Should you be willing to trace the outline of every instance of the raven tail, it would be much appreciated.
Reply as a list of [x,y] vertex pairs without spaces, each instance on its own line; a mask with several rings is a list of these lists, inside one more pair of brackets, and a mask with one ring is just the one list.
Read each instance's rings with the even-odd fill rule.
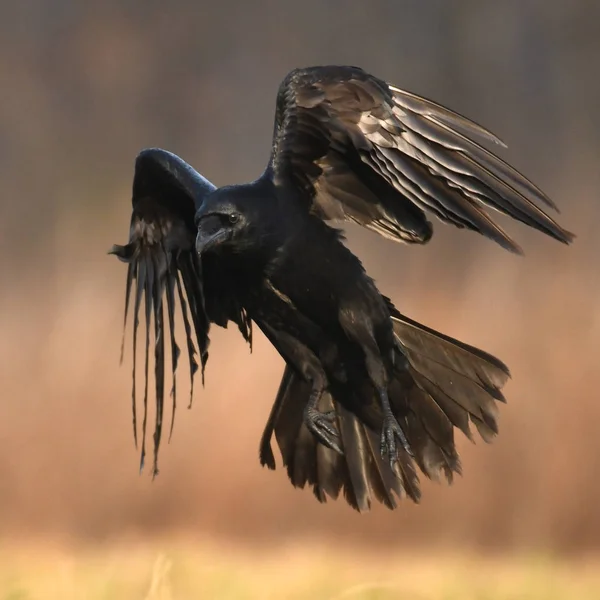
[[461,474],[461,466],[454,439],[454,428],[459,429],[472,440],[471,423],[487,443],[498,433],[496,402],[505,402],[501,389],[510,376],[508,368],[493,356],[404,317],[394,309],[392,317],[396,344],[394,376],[388,389],[391,405],[413,451],[414,459],[399,446],[397,474],[392,470],[387,459],[382,458],[379,450],[382,416],[372,388],[367,385],[341,404],[337,390],[323,394],[318,409],[323,412],[334,411],[344,453],[340,455],[316,441],[303,422],[303,411],[310,393],[310,385],[302,380],[290,366],[286,366],[280,387],[260,443],[260,463],[275,470],[275,461],[270,444],[271,436],[275,435],[289,479],[295,487],[304,488],[308,483],[319,502],[325,502],[328,496],[337,499],[341,491],[349,505],[361,512],[368,511],[374,499],[393,510],[397,505],[396,499],[407,497],[418,503],[421,495],[417,467],[426,477],[438,481],[441,474],[451,484],[455,473]]

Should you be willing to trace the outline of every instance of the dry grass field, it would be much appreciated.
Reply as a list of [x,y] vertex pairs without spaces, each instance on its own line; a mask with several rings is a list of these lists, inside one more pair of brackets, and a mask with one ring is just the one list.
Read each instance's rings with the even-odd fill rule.
[[182,542],[158,543],[149,544],[130,544],[78,550],[37,545],[16,550],[7,546],[0,550],[0,600],[226,600],[335,600],[340,599],[403,600],[595,600],[600,597],[600,563],[593,560],[561,561],[541,557],[481,558],[443,554],[425,557],[402,553],[361,555],[330,546],[282,546],[265,550],[207,543],[201,545]]

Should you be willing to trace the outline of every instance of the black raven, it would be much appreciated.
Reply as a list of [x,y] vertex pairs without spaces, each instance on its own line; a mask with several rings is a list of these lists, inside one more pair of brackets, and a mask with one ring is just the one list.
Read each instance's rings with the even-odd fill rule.
[[343,491],[348,502],[358,510],[368,510],[373,496],[392,509],[395,505],[394,495],[420,498],[415,463],[428,478],[443,473],[449,481],[461,468],[454,442],[454,426],[470,437],[469,421],[487,442],[497,433],[495,401],[504,401],[501,390],[510,372],[497,358],[428,328],[400,314],[366,274],[360,262],[343,243],[342,233],[326,224],[326,220],[352,220],[395,241],[425,244],[433,233],[426,212],[458,227],[475,230],[517,254],[522,250],[492,219],[484,208],[491,207],[568,244],[574,238],[532,202],[536,200],[556,209],[548,197],[518,172],[466,136],[475,134],[501,144],[492,133],[446,108],[388,84],[356,67],[314,67],[290,72],[278,91],[272,153],[267,168],[254,183],[216,188],[177,156],[160,149],[145,150],[137,157],[133,188],[133,210],[129,243],[111,250],[128,265],[125,320],[132,282],[135,278],[133,403],[135,427],[135,352],[139,310],[144,297],[146,324],[146,351],[143,432],[147,421],[149,325],[154,315],[156,403],[154,474],[162,428],[164,397],[164,296],[169,320],[173,381],[179,352],[174,335],[175,289],[182,307],[192,376],[197,367],[192,330],[193,326],[203,371],[208,355],[208,327],[234,322],[250,344],[254,321],[286,362],[283,379],[260,444],[260,463],[276,468],[270,442],[274,432],[293,485],[311,484],[319,501]]

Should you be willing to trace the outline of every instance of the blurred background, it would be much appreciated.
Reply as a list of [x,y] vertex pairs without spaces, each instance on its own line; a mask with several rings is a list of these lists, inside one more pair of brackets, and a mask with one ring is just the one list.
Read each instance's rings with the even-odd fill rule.
[[[202,2],[28,0],[0,3],[0,262],[0,363],[2,386],[0,409],[0,537],[63,539],[97,543],[128,536],[144,539],[180,534],[199,540],[214,538],[251,544],[315,540],[366,548],[464,548],[476,551],[583,553],[600,547],[600,397],[600,299],[599,240],[595,232],[599,212],[600,3],[584,0],[467,0],[273,1],[269,0]],[[162,445],[160,477],[138,476],[138,457],[131,434],[130,397],[131,352],[118,368],[126,267],[105,253],[128,238],[134,158],[142,147],[159,146],[177,153],[217,185],[247,181],[259,175],[269,157],[277,87],[294,66],[355,64],[396,85],[441,102],[490,128],[509,145],[500,155],[545,189],[561,208],[560,223],[579,236],[569,249],[515,222],[506,225],[527,254],[519,259],[476,235],[438,224],[432,242],[422,249],[393,244],[348,226],[349,241],[381,288],[409,316],[498,356],[510,366],[513,377],[506,390],[509,402],[501,408],[500,435],[492,445],[459,441],[465,474],[451,487],[423,481],[423,501],[418,507],[405,501],[395,513],[379,507],[360,516],[340,501],[320,505],[309,490],[293,490],[281,465],[274,473],[258,466],[258,442],[283,370],[282,361],[259,333],[252,356],[236,330],[214,329],[205,390],[197,385],[193,409],[179,408],[172,443]],[[178,372],[181,398],[188,383],[184,360]],[[226,422],[232,437],[222,434]]]

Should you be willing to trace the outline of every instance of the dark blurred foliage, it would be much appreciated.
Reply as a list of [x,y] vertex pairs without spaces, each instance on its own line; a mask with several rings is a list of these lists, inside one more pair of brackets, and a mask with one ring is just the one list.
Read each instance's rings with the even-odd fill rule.
[[[0,4],[0,155],[1,357],[4,397],[0,405],[0,531],[106,536],[132,530],[147,533],[176,530],[225,533],[257,540],[273,535],[332,535],[397,542],[458,542],[507,547],[535,545],[563,549],[595,547],[600,541],[598,455],[600,325],[597,235],[600,134],[600,4],[591,0],[429,0],[196,2],[27,0]],[[265,166],[269,153],[277,85],[296,65],[356,64],[395,84],[441,102],[490,128],[509,144],[503,156],[545,189],[562,208],[561,223],[579,235],[573,248],[566,248],[518,225],[508,226],[527,251],[524,259],[511,256],[475,235],[440,226],[428,247],[406,249],[350,227],[350,242],[381,286],[411,316],[501,356],[514,370],[498,441],[492,447],[464,445],[465,476],[452,487],[426,486],[423,506],[357,517],[340,503],[321,507],[305,492],[291,490],[283,470],[268,474],[257,466],[256,445],[283,367],[264,341],[249,357],[234,332],[215,332],[206,391],[199,390],[194,411],[179,410],[173,443],[163,449],[163,473],[155,484],[137,476],[129,417],[129,363],[117,369],[124,268],[105,254],[112,243],[126,240],[134,157],[143,146],[160,146],[178,153],[217,185],[254,179]],[[233,441],[220,437],[218,426],[237,404]]]

